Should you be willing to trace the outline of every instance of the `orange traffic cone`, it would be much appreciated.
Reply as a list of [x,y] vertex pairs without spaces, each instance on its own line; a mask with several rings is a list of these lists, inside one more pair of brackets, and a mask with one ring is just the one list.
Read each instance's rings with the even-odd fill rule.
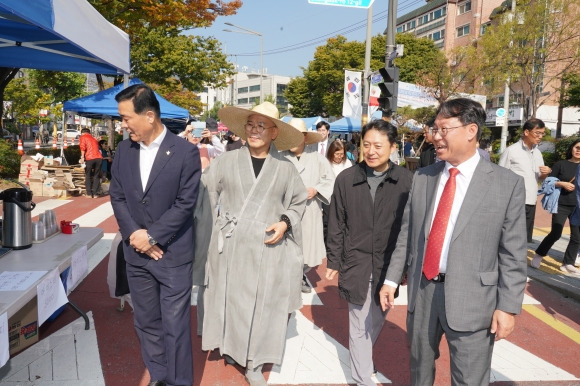
[[35,142],[35,148],[36,150],[40,149],[40,141],[38,137]]
[[57,149],[57,142],[56,137],[53,137],[53,142],[52,147],[53,149]]
[[23,144],[21,139],[18,139],[17,149],[19,154],[22,155],[24,154]]
[[63,145],[64,149],[67,149],[68,148],[68,144],[67,139],[65,136]]

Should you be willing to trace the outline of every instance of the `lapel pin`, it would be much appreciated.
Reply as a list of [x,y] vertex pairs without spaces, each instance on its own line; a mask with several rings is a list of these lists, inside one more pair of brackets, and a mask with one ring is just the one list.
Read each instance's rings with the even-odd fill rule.
[[172,152],[168,151],[166,153],[167,155],[171,155],[169,154]]

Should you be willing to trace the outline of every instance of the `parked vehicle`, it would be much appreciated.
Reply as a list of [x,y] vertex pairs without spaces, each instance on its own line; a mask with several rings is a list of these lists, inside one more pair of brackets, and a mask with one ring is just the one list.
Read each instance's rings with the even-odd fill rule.
[[[81,134],[81,132],[75,129],[67,129],[66,134],[67,141],[68,140],[74,140],[79,138]],[[58,131],[57,134],[57,139],[60,140],[62,139],[62,131]]]

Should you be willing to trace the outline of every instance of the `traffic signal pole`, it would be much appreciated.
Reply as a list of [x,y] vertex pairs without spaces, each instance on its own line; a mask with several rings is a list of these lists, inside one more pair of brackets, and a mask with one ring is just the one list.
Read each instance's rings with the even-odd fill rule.
[[367,16],[366,42],[365,57],[365,64],[363,77],[364,79],[364,89],[362,105],[361,127],[365,125],[370,119],[369,114],[370,84],[369,78],[371,70],[370,69],[371,48],[372,30],[372,23],[373,5],[371,4],[368,9]]
[[384,80],[378,84],[381,91],[381,95],[378,99],[380,109],[389,116],[397,110],[398,83],[399,77],[399,69],[394,66],[394,60],[397,55],[395,42],[396,26],[396,18],[397,0],[389,0],[388,21],[386,33],[385,67],[378,70]]
[[396,33],[396,22],[397,4],[397,0],[389,0],[388,15],[386,39],[385,67],[389,66],[390,58],[393,51],[396,51],[395,37]]

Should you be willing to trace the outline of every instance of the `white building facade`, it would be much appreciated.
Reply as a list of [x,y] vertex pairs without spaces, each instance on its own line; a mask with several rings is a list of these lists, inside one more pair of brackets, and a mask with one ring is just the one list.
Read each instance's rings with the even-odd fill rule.
[[248,109],[260,103],[260,98],[274,100],[279,110],[281,115],[287,112],[289,107],[288,101],[284,98],[284,93],[291,78],[287,76],[265,74],[261,78],[259,73],[254,73],[238,72],[228,80],[228,86],[224,88],[216,89],[209,87],[204,88],[202,92],[198,93],[201,102],[204,103],[206,110],[211,110],[217,101],[224,105],[230,105]]

